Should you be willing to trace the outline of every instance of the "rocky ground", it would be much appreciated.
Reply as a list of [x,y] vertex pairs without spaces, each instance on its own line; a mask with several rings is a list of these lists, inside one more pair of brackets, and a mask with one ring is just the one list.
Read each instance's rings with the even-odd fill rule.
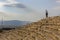
[[45,19],[41,19],[40,21],[31,23],[32,24],[28,24],[21,28],[18,28],[7,31],[4,31],[0,33],[0,40],[60,40],[60,16],[55,16],[57,17],[49,17]]

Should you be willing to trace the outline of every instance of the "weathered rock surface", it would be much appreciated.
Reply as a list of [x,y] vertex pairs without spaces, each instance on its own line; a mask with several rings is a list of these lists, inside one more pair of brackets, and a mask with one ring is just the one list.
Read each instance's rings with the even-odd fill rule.
[[55,16],[57,17],[51,17],[44,19],[40,20],[40,21],[29,24],[21,28],[17,28],[12,30],[6,31],[1,32],[0,35],[0,40],[60,40],[60,16]]

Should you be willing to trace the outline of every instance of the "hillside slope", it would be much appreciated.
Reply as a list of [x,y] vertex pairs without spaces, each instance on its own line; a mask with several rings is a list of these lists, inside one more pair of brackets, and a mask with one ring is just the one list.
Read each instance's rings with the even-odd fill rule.
[[60,16],[55,16],[57,17],[51,17],[44,19],[40,20],[40,21],[29,24],[28,24],[25,26],[21,28],[17,28],[9,31],[4,31],[0,33],[0,40],[60,40]]

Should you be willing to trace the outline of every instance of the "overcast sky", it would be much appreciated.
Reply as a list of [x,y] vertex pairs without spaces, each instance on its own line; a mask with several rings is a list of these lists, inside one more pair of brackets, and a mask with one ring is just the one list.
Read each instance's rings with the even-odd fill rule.
[[3,15],[5,21],[6,20],[16,20],[29,21],[36,21],[40,20],[40,19],[45,17],[45,10],[47,9],[49,13],[49,16],[55,16],[59,15],[60,17],[60,0],[0,0],[0,20],[1,20]]

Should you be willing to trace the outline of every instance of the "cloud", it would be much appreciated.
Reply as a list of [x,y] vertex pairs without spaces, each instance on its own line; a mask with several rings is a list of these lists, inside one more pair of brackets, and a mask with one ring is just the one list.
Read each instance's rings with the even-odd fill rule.
[[0,6],[3,6],[7,4],[12,4],[19,3],[14,0],[4,0],[2,1],[0,0]]
[[5,0],[5,2],[10,3],[19,3],[15,0]]
[[16,1],[17,0],[5,0],[4,2],[0,2],[0,7],[13,7],[22,8],[26,8],[26,6],[22,4],[21,3]]
[[[1,4],[1,6],[6,7],[11,7],[15,8],[16,6],[16,10],[20,10],[18,11],[22,10],[19,8],[23,8],[24,11],[22,12],[26,11],[26,13],[12,13],[7,11],[3,11],[2,10],[3,14],[1,12],[1,16],[4,16],[4,20],[17,20],[30,21],[34,21],[39,20],[44,17],[45,14],[40,13],[42,12],[37,12],[34,10],[29,8],[22,4],[18,2],[15,1],[17,0],[7,0],[4,2],[0,2]],[[27,18],[27,19],[26,20],[26,18]]]
[[0,7],[2,7],[6,4],[8,4],[4,2],[0,2]]
[[60,3],[60,0],[56,0],[57,3]]
[[26,6],[20,3],[16,3],[14,4],[8,4],[3,6],[8,7],[13,7],[22,8],[26,8]]

